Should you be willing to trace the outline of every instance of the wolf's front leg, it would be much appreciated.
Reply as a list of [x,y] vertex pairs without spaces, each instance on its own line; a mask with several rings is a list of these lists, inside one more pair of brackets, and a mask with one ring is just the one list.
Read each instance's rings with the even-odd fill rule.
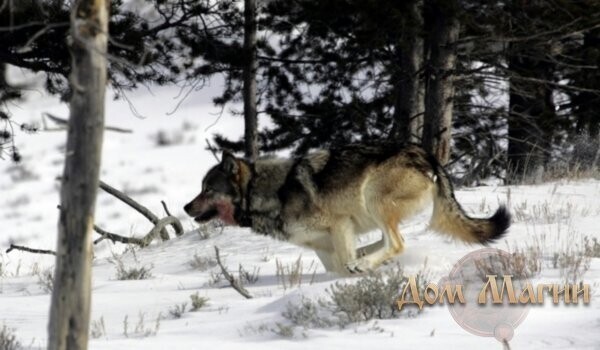
[[336,256],[333,251],[329,250],[314,250],[321,262],[325,268],[327,272],[343,273],[347,273],[344,265],[340,264]]
[[355,266],[349,265],[351,262],[356,261],[356,243],[355,239],[354,226],[349,218],[345,218],[337,221],[330,229],[331,235],[331,239],[333,246],[333,255],[337,261],[334,265],[338,273],[343,274],[362,272]]

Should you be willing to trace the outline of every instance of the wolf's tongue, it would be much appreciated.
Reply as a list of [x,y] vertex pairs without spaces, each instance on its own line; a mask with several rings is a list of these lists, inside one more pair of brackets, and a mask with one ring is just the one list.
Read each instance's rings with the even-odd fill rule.
[[237,223],[235,219],[234,218],[234,207],[232,203],[228,201],[220,201],[216,203],[216,207],[219,215],[219,217],[225,224],[232,225],[237,225]]

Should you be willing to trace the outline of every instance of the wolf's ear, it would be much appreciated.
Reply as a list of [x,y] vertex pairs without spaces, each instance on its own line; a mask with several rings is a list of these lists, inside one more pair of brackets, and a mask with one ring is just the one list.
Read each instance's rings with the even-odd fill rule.
[[230,174],[235,174],[238,172],[239,168],[238,162],[234,155],[229,151],[225,150],[224,150],[222,154],[221,163],[222,169],[226,172]]

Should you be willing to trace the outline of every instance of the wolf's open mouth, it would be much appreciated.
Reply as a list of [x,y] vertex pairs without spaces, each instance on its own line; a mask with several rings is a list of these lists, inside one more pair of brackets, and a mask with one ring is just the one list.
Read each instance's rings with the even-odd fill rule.
[[198,222],[204,222],[208,221],[212,219],[218,215],[218,212],[216,208],[211,208],[202,214],[194,218],[195,221]]

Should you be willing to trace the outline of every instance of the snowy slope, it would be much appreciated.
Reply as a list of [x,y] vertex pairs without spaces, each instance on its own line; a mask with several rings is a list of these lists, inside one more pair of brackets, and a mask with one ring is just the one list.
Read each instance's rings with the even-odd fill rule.
[[[291,339],[260,330],[263,325],[270,326],[287,321],[280,315],[289,302],[297,302],[304,296],[323,296],[328,286],[339,278],[325,272],[313,252],[234,228],[214,229],[209,238],[201,237],[193,222],[182,212],[182,206],[199,192],[202,176],[215,160],[205,149],[205,138],[216,132],[234,136],[242,133],[241,120],[225,110],[222,118],[210,103],[210,92],[194,92],[172,115],[165,115],[176,107],[178,90],[156,87],[152,92],[138,91],[128,96],[143,118],[135,117],[125,101],[108,101],[107,124],[134,129],[133,135],[106,133],[101,179],[122,190],[157,213],[162,213],[161,199],[165,201],[173,214],[181,218],[187,232],[181,237],[140,250],[124,252],[124,246],[103,242],[96,247],[93,269],[93,298],[92,321],[103,320],[105,333],[91,341],[91,349],[195,349],[213,345],[225,348],[302,349],[309,347],[359,349],[367,347],[427,349],[437,347],[464,349],[502,348],[495,339],[472,336],[456,324],[445,306],[430,307],[416,317],[357,324],[342,330],[336,328],[301,330]],[[489,214],[510,197],[510,207],[518,215],[507,239],[494,245],[502,249],[527,246],[541,241],[548,256],[585,236],[600,238],[600,182],[592,180],[553,182],[539,186],[485,187],[461,189],[456,195],[470,213]],[[62,132],[43,132],[36,135],[19,135],[18,140],[24,159],[22,166],[0,161],[0,216],[2,230],[0,248],[13,243],[54,250],[56,235],[58,188],[55,178],[61,174],[66,133]],[[14,251],[0,256],[0,322],[12,327],[23,344],[36,349],[45,347],[49,295],[39,282],[40,276],[55,263],[52,257]],[[596,301],[600,284],[600,259],[592,258],[584,280],[592,286],[592,305],[567,307],[547,305],[533,308],[511,342],[514,349],[598,349],[600,345],[600,306]],[[407,241],[406,253],[397,260],[411,273],[420,270],[426,260],[433,282],[446,273],[465,254],[479,248],[458,243],[425,231],[425,214],[401,227]],[[142,235],[152,227],[144,218],[111,196],[100,192],[96,212],[97,225],[110,231],[126,235]],[[218,266],[201,271],[188,265],[194,256],[214,257],[214,246],[220,247],[225,264],[234,273],[241,263],[247,270],[260,269],[258,282],[247,287],[254,299],[246,300],[223,281],[213,282]],[[31,93],[27,102],[10,109],[19,121],[40,122],[42,111],[67,116],[67,107],[39,93]],[[276,275],[276,261],[292,264],[300,255],[305,269],[301,287],[284,289]],[[116,255],[125,265],[151,268],[152,279],[117,281],[115,265],[111,260]],[[175,305],[190,301],[189,295],[196,293],[209,299],[208,306],[196,312],[186,312],[178,320],[168,313]],[[558,270],[545,263],[539,280],[549,283],[562,280]],[[160,147],[156,141],[159,130],[175,143]],[[136,330],[143,316],[143,331]],[[127,336],[123,333],[127,319]],[[156,332],[156,318],[160,319]]]

